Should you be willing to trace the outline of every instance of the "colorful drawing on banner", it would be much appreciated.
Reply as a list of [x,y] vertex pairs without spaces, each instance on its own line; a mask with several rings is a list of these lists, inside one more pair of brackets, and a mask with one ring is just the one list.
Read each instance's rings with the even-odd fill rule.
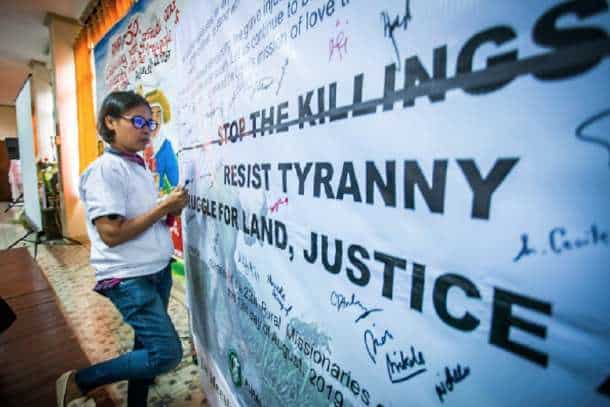
[[[151,133],[151,142],[142,153],[148,168],[153,174],[159,197],[166,195],[179,184],[179,167],[176,149],[180,142],[178,131],[184,129],[176,123],[175,83],[166,74],[175,67],[174,32],[181,20],[181,3],[176,0],[162,2],[142,1],[135,4],[131,12],[98,43],[94,51],[96,62],[96,93],[99,100],[111,91],[131,89],[143,96],[151,106],[153,119],[160,125]],[[171,226],[171,234],[176,256],[183,257],[181,218],[177,218]]]

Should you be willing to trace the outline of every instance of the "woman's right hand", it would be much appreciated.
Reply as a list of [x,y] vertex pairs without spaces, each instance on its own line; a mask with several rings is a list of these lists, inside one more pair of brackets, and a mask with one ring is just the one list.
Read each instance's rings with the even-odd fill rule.
[[173,215],[178,216],[182,210],[187,204],[187,196],[186,189],[182,186],[178,186],[164,198],[161,204],[163,208],[165,213]]

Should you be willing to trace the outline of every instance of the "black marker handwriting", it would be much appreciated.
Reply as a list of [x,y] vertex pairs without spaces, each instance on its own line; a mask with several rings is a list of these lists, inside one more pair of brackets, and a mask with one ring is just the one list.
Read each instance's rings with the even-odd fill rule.
[[224,116],[224,114],[222,106],[216,106],[218,107],[213,107],[210,111],[204,114],[206,118],[213,118],[218,112],[220,115],[220,117]]
[[536,250],[529,247],[528,238],[529,238],[527,234],[522,234],[521,237],[522,246],[519,252],[516,257],[513,258],[513,262],[515,262],[519,261],[522,257],[531,255],[536,253]]
[[231,108],[235,103],[238,97],[244,89],[245,88],[245,84],[244,82],[240,82],[233,92],[230,103],[229,104],[229,108]]
[[436,393],[441,403],[444,402],[444,398],[448,392],[453,392],[455,385],[465,379],[470,373],[470,367],[465,366],[463,370],[459,363],[457,366],[455,369],[450,370],[449,367],[445,367],[445,380],[435,386]]
[[[410,354],[405,354],[402,350],[398,352],[393,351],[391,357],[389,352],[386,355],[386,365],[389,379],[393,383],[398,383],[406,381],[418,375],[423,373],[427,370],[425,366],[426,363],[422,352],[416,352],[414,346],[410,346]],[[398,360],[392,359],[397,356]]]
[[380,308],[369,309],[356,299],[355,294],[353,294],[349,300],[343,295],[334,291],[331,292],[330,301],[331,305],[335,306],[338,311],[354,306],[358,307],[363,312],[356,318],[355,323],[357,323],[361,320],[367,318],[371,313],[376,312],[380,312],[384,310]]
[[403,30],[407,30],[408,24],[412,17],[410,11],[410,0],[405,0],[405,13],[402,17],[398,13],[392,22],[388,11],[382,11],[381,16],[384,27],[384,37],[388,37],[391,41],[396,55],[398,66],[398,71],[401,68],[400,55],[394,34],[394,32],[398,27],[402,27]]
[[252,88],[252,95],[253,97],[255,93],[266,90],[271,87],[274,82],[274,81],[273,77],[268,76],[258,79]]
[[521,248],[518,253],[513,259],[514,263],[525,257],[538,254],[544,255],[549,254],[553,254],[558,255],[586,248],[601,247],[608,247],[609,241],[609,236],[608,232],[600,229],[596,224],[592,224],[591,227],[582,234],[576,236],[569,233],[565,227],[554,227],[548,234],[548,248],[538,250],[529,244],[529,235],[525,233],[521,235]]
[[240,252],[238,254],[238,263],[242,265],[246,273],[246,274],[250,275],[255,278],[256,281],[260,281],[260,277],[258,271],[257,273],[256,267],[252,262],[252,261],[245,256],[245,255]]
[[[588,118],[575,129],[576,137],[583,141],[599,145],[605,148],[608,152],[610,156],[610,144],[607,140],[610,136],[610,127],[605,130],[609,133],[605,134],[606,139],[604,140],[603,136],[593,136],[589,134],[584,134],[584,130],[591,125],[609,116],[610,116],[610,109],[606,109]],[[609,167],[610,165],[610,158],[609,156]]]
[[280,306],[281,310],[285,312],[287,317],[292,309],[292,305],[288,306],[286,303],[286,297],[283,286],[279,284],[274,282],[271,276],[272,275],[268,275],[268,282],[272,287],[272,292],[273,296],[276,300]]
[[385,345],[388,339],[393,339],[393,335],[386,329],[381,339],[376,338],[372,331],[368,328],[364,333],[364,341],[365,347],[369,356],[374,363],[376,363],[376,358],[378,348]]
[[276,94],[277,96],[279,92],[285,75],[287,66],[289,62],[289,60],[290,59],[286,58],[283,66],[282,67],[282,71],[280,79],[278,82],[278,85],[276,90]]

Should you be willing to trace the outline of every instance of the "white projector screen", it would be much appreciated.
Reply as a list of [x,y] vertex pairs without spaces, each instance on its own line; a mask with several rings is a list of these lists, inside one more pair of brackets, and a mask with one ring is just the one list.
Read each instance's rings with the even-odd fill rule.
[[38,192],[38,183],[35,158],[32,116],[31,87],[31,79],[28,78],[23,87],[16,100],[17,131],[18,137],[23,185],[25,214],[32,228],[36,231],[42,231],[42,224],[40,204],[40,198]]

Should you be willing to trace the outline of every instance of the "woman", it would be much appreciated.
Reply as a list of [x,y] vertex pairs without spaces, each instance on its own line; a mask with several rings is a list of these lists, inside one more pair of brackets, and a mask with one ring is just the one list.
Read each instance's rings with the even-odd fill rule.
[[158,125],[152,118],[151,108],[143,97],[133,92],[112,92],[103,101],[98,118],[98,132],[110,147],[81,175],[79,191],[86,210],[88,234],[91,242],[91,263],[96,272],[96,291],[110,299],[134,331],[134,347],[132,351],[110,360],[76,371],[65,372],[57,381],[58,406],[96,405],[86,394],[96,387],[122,380],[128,380],[128,403],[129,407],[146,405],[149,387],[156,375],[170,371],[177,366],[182,357],[181,343],[167,311],[172,282],[170,264],[173,249],[168,224],[186,206],[187,198],[184,187],[177,187],[162,201],[158,203],[153,177],[138,154],[149,144],[152,133]]

